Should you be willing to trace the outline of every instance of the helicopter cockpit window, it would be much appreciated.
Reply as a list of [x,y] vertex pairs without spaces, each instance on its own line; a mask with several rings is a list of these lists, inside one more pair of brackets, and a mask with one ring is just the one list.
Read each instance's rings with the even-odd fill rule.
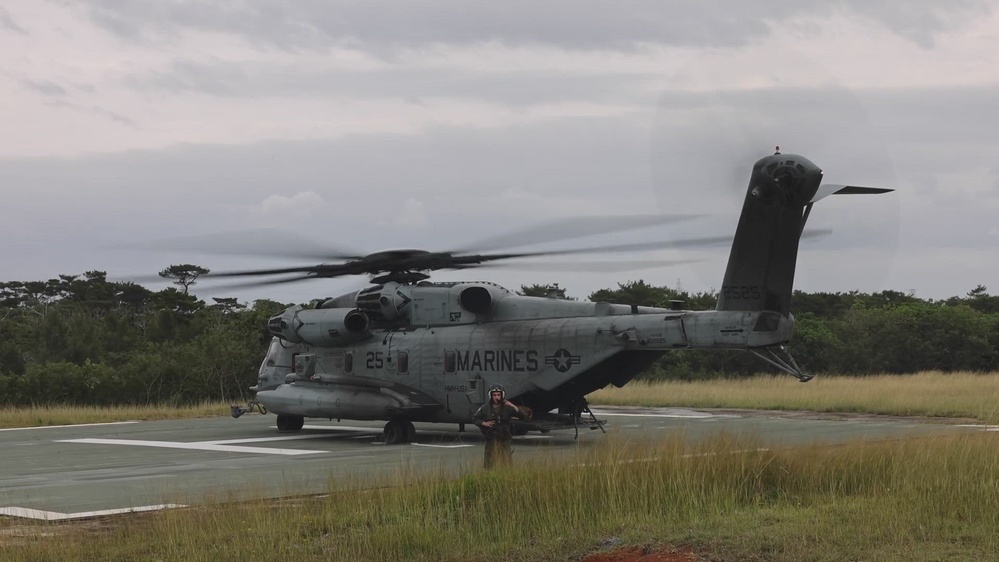
[[346,352],[344,355],[344,374],[352,374],[353,370],[353,356],[352,352]]
[[445,351],[444,356],[444,372],[447,374],[454,374],[456,371],[456,351]]
[[400,374],[404,374],[408,373],[408,351],[399,351],[397,358],[397,372]]

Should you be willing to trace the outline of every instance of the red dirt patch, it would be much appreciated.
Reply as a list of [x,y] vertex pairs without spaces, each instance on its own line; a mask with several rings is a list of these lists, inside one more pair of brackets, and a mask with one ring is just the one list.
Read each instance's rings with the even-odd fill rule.
[[587,556],[580,562],[698,562],[698,555],[689,549],[675,550],[652,550],[636,547],[624,547],[608,551],[599,552]]

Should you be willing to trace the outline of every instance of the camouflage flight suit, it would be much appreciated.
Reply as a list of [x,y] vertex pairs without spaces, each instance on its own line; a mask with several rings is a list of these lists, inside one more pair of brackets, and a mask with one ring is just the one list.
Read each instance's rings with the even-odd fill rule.
[[[489,469],[497,465],[509,465],[512,460],[512,417],[523,419],[528,418],[523,409],[516,409],[502,403],[495,405],[490,401],[482,405],[473,416],[474,423],[479,427],[486,439],[484,468]],[[497,422],[493,427],[483,427],[482,422],[493,420]]]

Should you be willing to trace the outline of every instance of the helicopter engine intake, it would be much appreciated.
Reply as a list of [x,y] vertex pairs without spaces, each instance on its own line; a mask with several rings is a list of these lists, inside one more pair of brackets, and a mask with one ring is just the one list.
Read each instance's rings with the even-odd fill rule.
[[460,290],[458,297],[458,302],[463,309],[474,314],[486,314],[494,310],[496,303],[503,295],[494,295],[489,287],[480,285],[473,285]]
[[342,346],[365,339],[371,336],[368,316],[359,310],[347,308],[315,309],[304,309],[300,305],[286,309],[280,314],[272,317],[268,322],[268,329],[271,334],[291,343],[301,343],[317,346]]

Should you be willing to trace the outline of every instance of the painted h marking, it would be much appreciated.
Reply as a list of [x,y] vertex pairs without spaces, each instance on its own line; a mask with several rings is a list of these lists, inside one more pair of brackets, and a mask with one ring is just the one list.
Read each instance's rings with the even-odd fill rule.
[[0,515],[48,521],[58,521],[99,517],[111,515],[152,511],[167,509],[188,507],[183,504],[161,504],[156,505],[133,507],[74,513],[65,513],[18,507],[0,507]]
[[194,450],[243,453],[267,454],[293,456],[322,453],[327,451],[255,447],[219,444],[208,442],[197,442],[191,443],[122,439],[84,438],[80,439],[60,440],[56,442],[113,445],[125,445]]
[[0,432],[17,431],[48,429],[74,428],[83,427],[108,426],[113,425],[122,425],[140,423],[137,421],[120,421],[118,422],[105,422],[99,423],[77,424],[54,425],[38,426],[25,427],[7,428],[0,429]]

